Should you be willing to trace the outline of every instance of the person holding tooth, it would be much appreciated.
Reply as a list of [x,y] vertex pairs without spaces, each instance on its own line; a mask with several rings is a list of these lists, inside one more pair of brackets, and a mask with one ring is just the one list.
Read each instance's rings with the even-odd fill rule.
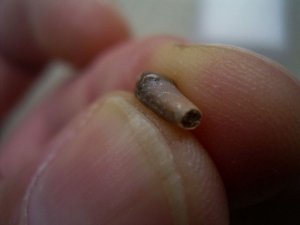
[[[12,108],[37,78],[38,73],[50,60],[58,58],[72,63],[80,68],[75,77],[57,90],[36,108],[0,148],[0,224],[191,224],[230,224],[258,223],[264,220],[290,224],[298,222],[299,189],[290,186],[298,181],[300,166],[300,82],[280,65],[254,53],[233,47],[196,45],[176,37],[159,36],[136,40],[130,36],[128,25],[112,4],[100,1],[16,1],[3,0],[0,4],[0,21],[1,125],[5,122]],[[165,120],[135,97],[133,91],[138,78],[145,70],[166,76],[174,83],[183,96],[200,109],[201,124],[193,130],[185,130]]]

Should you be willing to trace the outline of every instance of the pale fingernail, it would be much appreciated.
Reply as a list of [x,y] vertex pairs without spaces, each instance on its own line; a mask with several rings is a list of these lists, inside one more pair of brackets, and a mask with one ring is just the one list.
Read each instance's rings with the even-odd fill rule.
[[160,131],[150,120],[123,97],[118,94],[106,97],[101,107],[71,141],[64,148],[59,150],[53,161],[47,165],[43,165],[43,171],[36,175],[36,179],[30,190],[26,190],[28,194],[27,202],[24,203],[23,220],[29,224],[53,224],[57,223],[72,224],[91,224],[95,222],[107,223],[124,224],[124,217],[132,224],[141,224],[146,216],[152,224],[169,224],[171,220],[176,224],[188,224],[187,204],[181,177],[176,170],[170,146]]

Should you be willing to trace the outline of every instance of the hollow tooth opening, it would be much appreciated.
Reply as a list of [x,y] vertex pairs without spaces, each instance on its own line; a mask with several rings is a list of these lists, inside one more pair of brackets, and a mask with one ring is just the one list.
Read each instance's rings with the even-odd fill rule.
[[201,115],[200,111],[196,110],[197,109],[193,109],[189,111],[184,115],[184,116],[181,121],[183,128],[188,129],[192,129],[196,127],[200,124]]

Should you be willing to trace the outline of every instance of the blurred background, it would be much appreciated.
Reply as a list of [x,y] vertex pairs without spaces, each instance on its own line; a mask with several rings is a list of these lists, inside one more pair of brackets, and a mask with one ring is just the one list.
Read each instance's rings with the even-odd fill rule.
[[166,33],[191,39],[197,43],[218,44],[233,45],[251,50],[270,58],[278,62],[283,65],[300,79],[300,0],[162,0],[115,0],[123,13],[131,25],[133,32],[137,37],[143,37],[155,34]]
[[[157,34],[169,34],[190,39],[196,43],[233,45],[251,50],[279,62],[300,79],[300,0],[162,0],[111,0],[117,4],[132,28],[133,35],[139,38]],[[74,68],[62,62],[52,62],[45,70],[39,80],[13,113],[1,132],[7,136],[28,113],[32,108],[74,73]]]

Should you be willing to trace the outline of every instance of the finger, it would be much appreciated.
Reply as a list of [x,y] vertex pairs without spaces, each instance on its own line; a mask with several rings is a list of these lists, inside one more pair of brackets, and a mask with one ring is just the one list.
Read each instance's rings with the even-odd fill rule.
[[[132,94],[117,93],[97,102],[87,111],[64,130],[50,146],[47,154],[43,158],[25,193],[25,197],[19,204],[20,208],[16,209],[14,204],[11,208],[1,205],[5,213],[9,210],[17,213],[13,216],[19,223],[38,224],[162,224],[228,224],[228,214],[225,194],[221,180],[209,157],[191,134],[163,121],[135,100]],[[6,186],[2,194],[8,202],[16,195],[7,194],[10,189]],[[22,185],[13,185],[17,187]]]
[[[297,124],[300,119],[300,83],[286,71],[276,64],[261,57],[235,48],[208,46],[190,46],[165,44],[139,57],[147,57],[148,61],[139,67],[130,59],[113,58],[98,66],[93,72],[95,78],[89,83],[91,90],[96,90],[96,94],[113,89],[123,89],[132,90],[137,77],[141,71],[148,70],[168,75],[175,81],[183,93],[195,103],[203,111],[203,121],[200,127],[194,132],[214,160],[224,180],[233,207],[238,207],[255,203],[272,196],[281,191],[298,172],[300,167],[299,162],[300,130]],[[104,74],[101,78],[107,80],[107,83],[102,83],[96,78],[97,74]],[[118,78],[113,78],[110,74],[121,74]],[[123,61],[124,65],[117,66],[115,62]]]
[[[45,150],[44,146],[50,141],[57,132],[61,129],[78,113],[94,101],[99,96],[107,92],[110,89],[105,89],[105,85],[98,87],[94,82],[103,84],[105,83],[110,84],[114,79],[118,79],[117,76],[122,75],[121,70],[127,64],[144,67],[142,66],[147,63],[147,55],[158,46],[164,43],[172,41],[173,42],[178,39],[166,37],[160,37],[156,38],[151,38],[141,41],[134,41],[127,44],[113,52],[100,57],[94,66],[90,68],[79,78],[72,83],[63,88],[35,111],[30,116],[8,142],[1,148],[0,163],[1,173],[5,176],[11,175],[26,165],[31,163],[35,158]],[[115,73],[115,76],[108,76],[105,71],[113,65],[116,71],[107,71],[110,75]],[[133,81],[131,78],[127,81],[127,85]],[[130,60],[124,60],[130,56]],[[98,73],[101,67],[102,72]],[[139,72],[132,71],[134,74]],[[134,58],[132,55],[136,55]]]
[[22,65],[38,66],[50,57],[57,57],[69,60],[79,65],[81,65],[89,61],[100,51],[114,43],[122,40],[128,36],[128,29],[123,19],[116,11],[112,4],[107,2],[94,0],[84,1],[77,0],[59,1],[46,0],[42,1],[30,0],[31,1],[9,0],[1,1],[0,46],[0,51],[9,59]]
[[127,38],[129,31],[123,19],[118,13],[115,7],[110,3],[96,0],[82,1],[77,0],[59,1],[45,0],[41,1],[31,0],[27,1],[13,0],[5,0],[0,2],[0,49],[1,95],[0,122],[22,95],[30,84],[34,81],[39,71],[44,65],[47,60],[51,58],[59,58],[70,61],[78,66],[82,66],[91,60],[98,53],[108,47]]
[[246,51],[228,47],[214,46],[200,46],[169,45],[157,52],[154,57],[151,68],[159,72],[167,74],[175,79],[182,90],[203,112],[203,123],[194,133],[214,160],[222,176],[233,207],[237,207],[252,204],[277,193],[299,173],[300,166],[299,162],[300,156],[300,129],[299,125],[300,115],[300,82],[277,64],[259,56]]
[[[195,134],[215,161],[225,183],[232,205],[245,205],[260,201],[279,191],[285,183],[289,181],[299,169],[297,161],[299,157],[299,128],[296,121],[299,120],[299,104],[295,104],[299,99],[299,84],[289,76],[287,72],[283,70],[273,63],[255,55],[239,50],[223,47],[193,46],[187,47],[163,43],[151,45],[152,41],[124,47],[122,54],[116,50],[108,55],[86,72],[87,76],[76,82],[66,92],[62,101],[53,101],[46,107],[35,114],[36,119],[32,119],[9,143],[3,152],[7,154],[1,162],[3,173],[7,175],[19,169],[18,165],[14,164],[17,153],[23,155],[22,160],[31,154],[30,150],[34,149],[34,155],[38,152],[47,136],[42,124],[47,128],[55,121],[65,121],[60,119],[70,117],[84,105],[92,101],[96,96],[113,89],[121,89],[132,90],[137,77],[142,71],[147,70],[163,73],[174,79],[177,84],[184,94],[194,102],[203,111],[203,122]],[[38,138],[38,142],[30,142],[25,146],[30,146],[25,152],[21,145],[23,140],[30,140],[31,134]],[[52,119],[50,124],[46,113],[49,108],[58,110],[57,117]],[[83,101],[73,101],[77,93],[84,93],[82,97]],[[278,137],[284,133],[284,138]],[[280,123],[276,122],[280,117]]]

